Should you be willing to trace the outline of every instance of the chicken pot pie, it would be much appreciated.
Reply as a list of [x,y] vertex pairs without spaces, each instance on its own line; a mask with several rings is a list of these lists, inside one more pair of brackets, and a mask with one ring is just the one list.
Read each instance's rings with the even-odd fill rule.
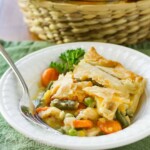
[[[57,78],[50,82],[49,86],[44,90],[39,102],[40,102],[36,109],[37,112],[40,118],[50,126],[56,129],[65,134],[73,136],[95,136],[113,133],[121,130],[125,128],[131,124],[131,121],[137,109],[141,96],[145,90],[146,81],[143,77],[127,69],[120,63],[116,61],[109,60],[105,58],[98,53],[94,47],[91,47],[90,50],[85,53],[83,58],[78,61],[72,65],[70,71],[65,71],[59,74]],[[68,55],[66,55],[67,60],[71,60]],[[55,74],[59,69],[54,66],[54,69],[56,69]],[[65,54],[60,56],[64,59]],[[65,70],[64,68],[61,70]]]

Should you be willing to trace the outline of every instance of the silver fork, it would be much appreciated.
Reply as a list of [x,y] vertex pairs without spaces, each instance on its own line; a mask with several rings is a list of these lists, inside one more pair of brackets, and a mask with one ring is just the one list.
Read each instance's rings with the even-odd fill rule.
[[15,74],[19,81],[21,85],[23,90],[23,94],[19,102],[19,110],[20,112],[26,119],[35,124],[42,127],[54,132],[56,133],[54,134],[59,134],[61,133],[51,128],[45,123],[44,123],[38,115],[35,110],[35,107],[31,99],[30,98],[29,90],[26,83],[21,74],[12,60],[9,56],[7,52],[6,52],[4,48],[0,43],[0,53],[7,62]]

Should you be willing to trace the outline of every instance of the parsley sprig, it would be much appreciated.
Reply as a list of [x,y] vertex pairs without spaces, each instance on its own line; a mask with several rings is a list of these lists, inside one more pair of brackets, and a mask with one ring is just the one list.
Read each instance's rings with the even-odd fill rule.
[[79,48],[75,49],[72,49],[68,50],[65,52],[61,53],[60,58],[59,56],[60,61],[58,62],[52,62],[50,63],[50,67],[54,68],[60,73],[65,73],[69,71],[72,71],[74,69],[74,65],[77,65],[79,62],[81,58],[84,54],[85,53],[83,49]]

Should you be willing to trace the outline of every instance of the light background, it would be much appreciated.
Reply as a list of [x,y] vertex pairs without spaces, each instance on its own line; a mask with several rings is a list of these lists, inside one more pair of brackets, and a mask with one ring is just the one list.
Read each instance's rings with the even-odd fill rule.
[[29,32],[26,24],[24,23],[22,14],[18,5],[18,0],[0,0],[0,39],[6,40],[17,41],[28,40],[35,39]]

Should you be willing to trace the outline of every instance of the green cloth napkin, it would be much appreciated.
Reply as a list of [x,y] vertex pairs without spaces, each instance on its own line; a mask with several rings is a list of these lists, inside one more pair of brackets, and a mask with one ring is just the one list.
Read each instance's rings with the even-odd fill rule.
[[[60,150],[60,149],[52,147],[42,144],[39,143],[30,139],[19,133],[8,124],[4,119],[0,113],[0,150]],[[13,60],[16,61],[28,54],[38,50],[45,47],[49,46],[53,45],[52,44],[45,42],[33,42],[29,41],[19,42],[7,42],[0,40],[0,42],[6,49],[10,55]],[[149,150],[150,142],[150,137],[148,137],[138,142],[122,147],[114,149],[116,150]],[[145,41],[145,42],[137,44],[138,45],[132,45],[129,47],[131,47],[146,54],[150,56],[150,41]],[[4,60],[0,55],[0,77],[1,77],[8,67],[7,63]]]

